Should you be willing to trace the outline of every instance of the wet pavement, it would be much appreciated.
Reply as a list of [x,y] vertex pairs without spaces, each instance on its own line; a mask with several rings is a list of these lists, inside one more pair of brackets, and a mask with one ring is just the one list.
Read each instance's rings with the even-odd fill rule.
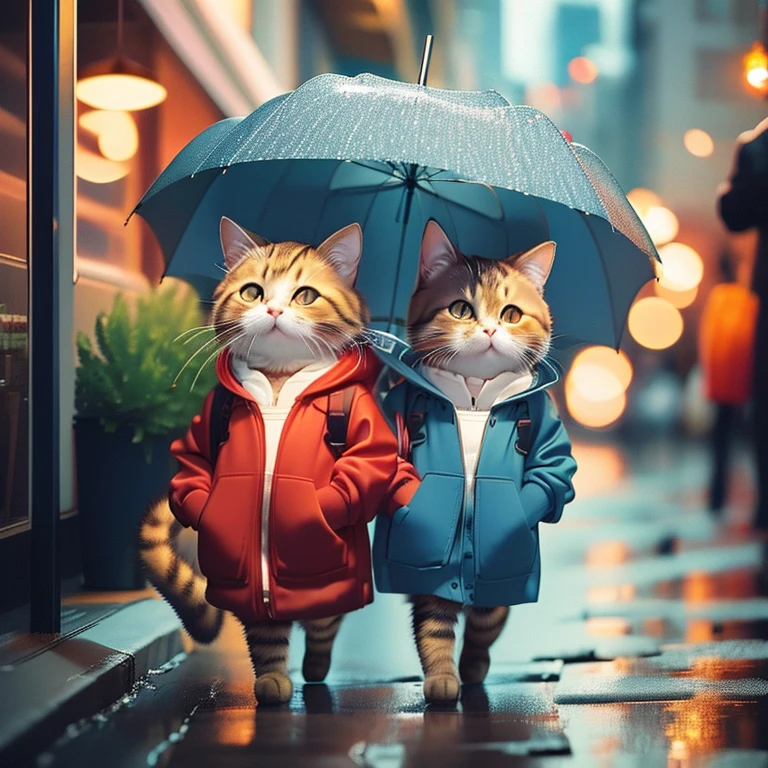
[[407,605],[400,596],[377,596],[374,604],[344,619],[327,684],[303,684],[299,670],[304,643],[296,631],[290,653],[296,692],[288,709],[256,709],[252,693],[252,675],[241,631],[233,621],[214,645],[185,653],[152,674],[106,713],[76,725],[37,757],[37,766],[318,766],[553,766],[631,766],[679,768],[768,767],[768,605],[761,583],[764,546],[746,527],[750,498],[747,472],[737,463],[738,502],[720,522],[705,512],[706,457],[695,450],[648,450],[629,459],[614,448],[585,444],[578,448],[577,498],[557,526],[542,526],[543,576],[540,602],[514,609],[506,629],[492,651],[491,673],[485,686],[468,686],[454,711],[425,709]]

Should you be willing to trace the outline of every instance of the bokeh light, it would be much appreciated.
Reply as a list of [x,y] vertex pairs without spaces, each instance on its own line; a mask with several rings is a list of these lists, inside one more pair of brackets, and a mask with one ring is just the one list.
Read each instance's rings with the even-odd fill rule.
[[671,289],[662,284],[662,281],[654,281],[654,290],[656,295],[664,299],[678,309],[688,308],[696,299],[698,295],[698,285],[688,290],[682,291]]
[[117,181],[127,175],[129,171],[128,163],[118,163],[107,159],[78,145],[76,152],[76,172],[77,176],[89,182],[101,184]]
[[684,134],[683,141],[685,148],[693,155],[700,158],[705,158],[711,156],[714,151],[714,143],[712,138],[706,131],[699,129],[690,129]]
[[624,351],[617,351],[607,346],[591,346],[579,352],[572,363],[571,373],[584,365],[602,369],[610,373],[618,386],[617,391],[608,393],[604,396],[586,391],[582,391],[583,395],[589,399],[597,400],[604,399],[609,399],[616,396],[618,392],[626,390],[631,382],[633,373],[632,365]]
[[576,82],[583,84],[589,84],[595,81],[598,75],[598,69],[594,62],[588,58],[583,56],[579,56],[572,59],[568,65],[568,72],[571,78]]
[[683,319],[679,311],[666,300],[656,296],[649,296],[641,299],[634,304],[630,310],[628,318],[628,328],[635,341],[646,348],[657,350],[666,349],[678,341],[682,334],[684,325]]
[[608,427],[620,418],[626,407],[626,394],[623,390],[616,396],[610,399],[599,401],[591,400],[583,397],[575,385],[572,378],[568,376],[565,387],[566,403],[568,411],[575,421],[586,427],[597,429]]
[[662,264],[661,276],[659,281],[662,286],[673,291],[688,291],[698,286],[703,276],[704,270],[703,262],[698,252],[689,246],[678,242],[671,242],[659,247],[659,254]]
[[677,218],[673,212],[666,207],[657,205],[650,207],[645,215],[641,216],[641,219],[655,245],[659,246],[672,241],[677,236],[679,229],[679,223]]
[[657,194],[646,188],[638,187],[629,191],[626,196],[632,206],[641,218],[647,214],[651,207],[662,205],[662,200]]
[[80,126],[97,136],[99,151],[108,159],[118,162],[126,161],[135,155],[138,148],[139,138],[135,122],[130,114],[124,111],[94,110],[81,115],[78,122]]

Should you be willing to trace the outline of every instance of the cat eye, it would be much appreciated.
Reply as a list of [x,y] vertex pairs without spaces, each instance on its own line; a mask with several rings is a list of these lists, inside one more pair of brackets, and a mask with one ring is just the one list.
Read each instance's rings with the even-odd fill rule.
[[507,305],[503,310],[501,314],[501,320],[504,322],[514,324],[518,323],[521,319],[523,314],[521,310],[515,305]]
[[465,320],[469,320],[475,318],[475,313],[473,307],[469,302],[462,300],[456,300],[448,308],[449,313],[456,319]]
[[260,298],[262,298],[264,294],[262,287],[254,283],[250,283],[242,287],[239,294],[243,300],[247,302],[253,302]]
[[319,297],[319,293],[316,289],[309,287],[302,287],[293,295],[293,301],[302,306],[306,306],[312,304]]

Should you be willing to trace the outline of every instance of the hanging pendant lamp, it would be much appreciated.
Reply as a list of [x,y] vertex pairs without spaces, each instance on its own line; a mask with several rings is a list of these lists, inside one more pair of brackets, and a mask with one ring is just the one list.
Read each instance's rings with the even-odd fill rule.
[[117,45],[117,52],[115,56],[84,69],[83,76],[77,81],[76,94],[79,100],[97,109],[108,110],[137,111],[152,107],[164,101],[167,95],[166,89],[152,78],[148,70],[127,58],[123,54],[123,25],[124,17],[123,0],[118,0]]

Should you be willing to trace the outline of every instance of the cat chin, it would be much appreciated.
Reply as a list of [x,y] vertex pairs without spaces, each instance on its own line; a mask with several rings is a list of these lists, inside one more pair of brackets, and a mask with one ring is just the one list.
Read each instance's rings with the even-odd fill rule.
[[454,358],[448,365],[444,366],[446,370],[464,377],[478,378],[486,380],[492,379],[503,373],[509,372],[521,375],[531,372],[529,367],[524,362],[500,355],[497,351],[494,355],[469,356],[462,358]]

